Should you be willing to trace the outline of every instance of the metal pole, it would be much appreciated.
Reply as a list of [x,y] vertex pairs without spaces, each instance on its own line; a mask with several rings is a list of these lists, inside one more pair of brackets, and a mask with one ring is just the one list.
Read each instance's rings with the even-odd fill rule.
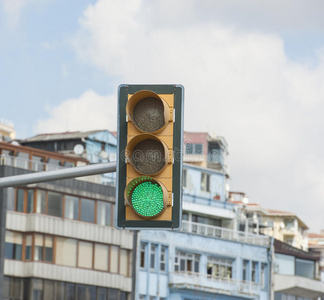
[[89,165],[84,166],[80,167],[73,167],[59,170],[31,173],[0,178],[0,188],[3,188],[16,186],[37,183],[58,180],[80,177],[93,175],[100,174],[116,172],[116,162],[111,162],[109,163],[105,163]]

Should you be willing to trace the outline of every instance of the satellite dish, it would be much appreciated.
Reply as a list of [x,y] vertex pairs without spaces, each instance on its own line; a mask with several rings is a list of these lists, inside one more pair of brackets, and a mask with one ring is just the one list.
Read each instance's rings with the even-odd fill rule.
[[76,144],[73,149],[74,153],[78,155],[81,155],[84,151],[84,146],[81,144]]
[[106,151],[102,150],[99,154],[100,158],[104,160],[107,160],[109,157],[109,155]]
[[11,142],[11,144],[16,146],[20,146],[20,144],[15,140]]

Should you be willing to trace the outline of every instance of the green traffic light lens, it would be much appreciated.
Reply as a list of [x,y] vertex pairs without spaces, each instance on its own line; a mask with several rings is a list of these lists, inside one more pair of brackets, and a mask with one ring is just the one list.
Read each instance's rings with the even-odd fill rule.
[[164,207],[163,198],[163,191],[161,187],[158,183],[150,181],[146,181],[137,185],[134,189],[132,193],[131,198],[132,205],[135,211],[139,214],[146,217],[153,217],[157,215],[162,211]]

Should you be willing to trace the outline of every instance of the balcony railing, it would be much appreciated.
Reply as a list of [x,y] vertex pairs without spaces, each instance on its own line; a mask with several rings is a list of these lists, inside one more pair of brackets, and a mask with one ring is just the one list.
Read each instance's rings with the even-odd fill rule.
[[232,210],[235,206],[235,204],[224,201],[214,199],[210,198],[205,198],[200,196],[184,193],[183,196],[183,200],[187,202],[190,202],[205,205]]
[[170,285],[175,288],[185,288],[195,290],[206,290],[215,293],[219,292],[224,293],[228,293],[233,295],[242,296],[259,296],[260,290],[260,285],[257,283],[237,280],[230,278],[214,277],[210,275],[191,272],[175,272],[170,274]]
[[4,155],[0,155],[0,165],[4,165],[35,171],[49,171],[65,168],[67,167],[63,166],[37,161],[29,160],[29,159],[12,156]]
[[182,221],[182,231],[184,232],[216,238],[228,240],[257,245],[264,246],[269,246],[270,238],[267,236],[238,231],[221,227],[186,221]]

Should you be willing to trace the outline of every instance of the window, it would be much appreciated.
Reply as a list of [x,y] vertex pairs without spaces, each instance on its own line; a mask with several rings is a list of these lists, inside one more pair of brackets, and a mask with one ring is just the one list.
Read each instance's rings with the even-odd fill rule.
[[22,189],[17,189],[17,202],[16,211],[20,212],[24,212],[24,190]]
[[187,169],[183,169],[183,177],[182,180],[183,178],[182,182],[184,188],[185,187],[187,186]]
[[[65,299],[68,300],[74,300],[75,298],[75,284],[69,283],[66,284],[66,289],[65,293],[66,295]],[[57,300],[61,299],[62,298],[57,298]]]
[[128,275],[128,251],[124,249],[121,249],[120,252],[120,274],[126,276]]
[[267,271],[266,264],[262,263],[261,266],[260,282],[261,288],[266,288],[266,279],[267,277],[266,273]]
[[81,242],[80,240],[79,244],[78,253],[78,267],[87,268],[92,268],[93,249],[93,244],[89,242]]
[[15,209],[15,189],[13,188],[8,188],[6,189],[7,195],[7,210],[9,210],[14,211]]
[[145,243],[141,243],[140,248],[140,267],[142,268],[146,268],[146,254],[147,244]]
[[203,144],[199,144],[197,143],[195,144],[191,143],[187,143],[186,145],[185,143],[185,148],[186,154],[202,155],[203,153]]
[[43,259],[43,246],[44,242],[43,237],[42,235],[36,234],[35,237],[34,257],[34,260],[37,261],[42,261]]
[[65,218],[77,220],[79,219],[79,198],[71,196],[66,195],[65,198]]
[[107,298],[107,290],[106,288],[98,287],[98,293],[97,300],[106,300]]
[[248,263],[250,263],[246,260],[243,260],[243,264],[242,273],[243,271],[242,276],[242,280],[247,281],[248,279]]
[[57,237],[56,240],[56,263],[60,265],[72,266],[76,266],[77,243],[78,242],[74,239]]
[[167,247],[165,246],[161,246],[160,261],[160,270],[163,271],[167,271],[166,268],[167,264],[166,266],[167,259],[166,257],[167,255]]
[[251,281],[253,282],[257,282],[258,268],[258,263],[254,261],[252,262],[251,277]]
[[27,193],[27,213],[33,213],[34,199],[34,191],[32,190],[28,190]]
[[47,236],[45,236],[45,245],[44,252],[45,250],[44,256],[44,260],[47,262],[53,262],[53,237]]
[[206,173],[201,173],[201,191],[209,192],[210,190],[210,175]]
[[50,215],[60,217],[62,217],[62,194],[52,192],[48,192],[48,203],[47,214]]
[[153,244],[151,244],[150,260],[150,269],[155,270],[156,266],[156,255],[157,245]]
[[109,249],[107,245],[97,244],[96,242],[95,247],[94,266],[95,269],[104,271],[108,271],[108,265]]
[[38,213],[45,214],[46,212],[46,192],[42,190],[37,190],[37,197],[36,212]]
[[9,259],[20,260],[22,259],[22,234],[20,233],[10,231],[6,231],[5,240],[5,258]]
[[207,274],[212,276],[210,277],[221,278],[232,278],[232,265],[233,261],[231,259],[227,259],[212,257],[208,257],[207,268]]
[[111,246],[110,249],[111,253],[110,258],[110,272],[114,273],[118,273],[119,269],[119,247],[115,246]]
[[89,222],[93,223],[94,221],[94,206],[95,202],[92,200],[85,199],[81,199],[81,221]]
[[97,224],[109,226],[113,225],[112,224],[112,207],[111,203],[99,201],[97,203]]
[[175,258],[175,271],[179,271],[184,272],[182,271],[190,272],[194,272],[198,273],[199,271],[199,255],[191,253],[182,252],[178,251]]
[[56,282],[49,280],[44,280],[44,299],[49,300],[53,300],[54,298],[54,291],[55,293],[54,287],[54,283]]
[[31,260],[32,246],[32,235],[26,235],[25,238],[25,260]]

